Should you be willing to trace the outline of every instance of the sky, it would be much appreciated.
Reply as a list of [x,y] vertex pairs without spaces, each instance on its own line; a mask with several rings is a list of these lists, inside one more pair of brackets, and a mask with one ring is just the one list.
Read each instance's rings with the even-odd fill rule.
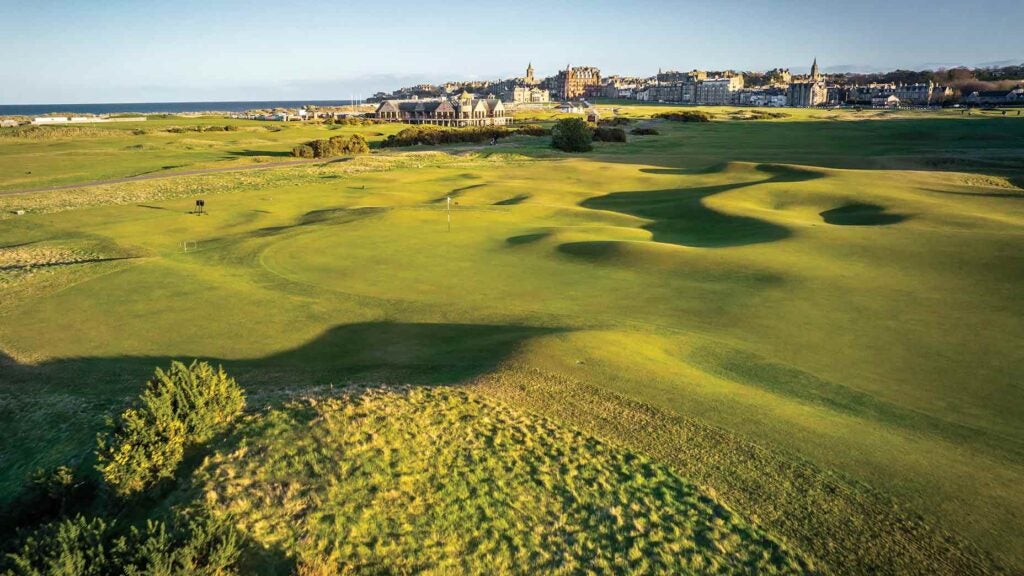
[[1024,63],[1024,0],[962,0],[754,1],[623,0],[413,1],[360,2],[307,0],[299,3],[257,0],[76,0],[0,0],[0,104],[349,99],[420,82],[520,77],[529,61],[541,78],[569,65],[596,65],[606,74],[651,76],[660,69],[757,70],[788,66],[795,72],[806,71],[815,57],[824,71],[869,71]]

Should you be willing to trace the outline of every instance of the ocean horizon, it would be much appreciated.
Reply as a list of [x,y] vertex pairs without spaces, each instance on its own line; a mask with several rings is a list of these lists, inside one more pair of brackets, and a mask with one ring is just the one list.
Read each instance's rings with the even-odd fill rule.
[[358,101],[350,100],[271,100],[269,101],[217,101],[195,102],[152,102],[130,103],[57,104],[34,104],[0,105],[0,116],[29,116],[60,113],[85,114],[100,115],[104,114],[135,113],[143,114],[152,113],[222,112],[242,112],[255,109],[294,108],[310,105],[325,107],[336,106],[348,106]]

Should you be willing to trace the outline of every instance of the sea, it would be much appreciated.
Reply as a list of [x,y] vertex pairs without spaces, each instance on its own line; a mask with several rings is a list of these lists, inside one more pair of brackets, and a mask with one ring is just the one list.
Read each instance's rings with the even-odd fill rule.
[[99,115],[108,114],[131,113],[146,114],[155,113],[234,112],[243,112],[248,110],[282,108],[294,109],[310,105],[321,107],[339,107],[353,105],[353,100],[304,100],[302,101],[226,101],[204,102],[165,102],[131,103],[67,104],[46,104],[0,105],[0,116],[34,116],[55,113],[88,114]]

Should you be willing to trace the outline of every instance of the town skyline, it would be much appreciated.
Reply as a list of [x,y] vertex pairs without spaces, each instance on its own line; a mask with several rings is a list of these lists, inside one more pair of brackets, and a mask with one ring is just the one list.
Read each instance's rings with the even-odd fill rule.
[[[496,6],[460,11],[459,25],[453,29],[447,11],[420,15],[412,4],[399,0],[389,5],[394,15],[386,19],[369,18],[344,6],[313,2],[302,8],[309,17],[291,18],[272,3],[259,1],[207,4],[189,1],[171,6],[154,6],[132,1],[63,3],[47,2],[12,7],[0,25],[7,50],[19,56],[10,60],[0,92],[0,105],[57,102],[146,102],[345,98],[411,84],[508,77],[519,72],[520,61],[532,61],[539,75],[551,75],[568,63],[592,65],[623,75],[652,75],[657,69],[764,70],[780,67],[799,72],[816,55],[824,73],[992,65],[1024,62],[1014,24],[1024,19],[1024,6],[1008,0],[986,0],[967,12],[954,3],[909,2],[894,6],[872,1],[842,8],[843,18],[835,18],[839,4],[791,2],[769,6],[705,5],[646,1],[624,5],[603,2],[547,4],[527,1],[512,11]],[[71,20],[76,26],[54,26]]]

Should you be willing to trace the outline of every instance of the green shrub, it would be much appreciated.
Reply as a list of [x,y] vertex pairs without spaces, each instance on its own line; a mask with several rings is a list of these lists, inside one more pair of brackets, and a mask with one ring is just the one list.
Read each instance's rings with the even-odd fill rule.
[[308,145],[304,145],[295,146],[292,150],[292,156],[302,158],[314,158],[314,152],[312,148]]
[[341,135],[332,137],[328,139],[320,139],[308,142],[305,146],[296,147],[293,151],[293,155],[297,155],[296,150],[304,154],[306,150],[300,150],[300,148],[307,148],[311,151],[311,156],[300,156],[303,157],[326,158],[340,156],[362,154],[369,152],[369,146],[365,138],[359,134],[355,134],[350,136],[345,136]]
[[616,127],[598,126],[593,132],[593,141],[625,143],[627,140],[626,132],[621,128]]
[[622,126],[627,125],[632,121],[628,118],[624,117],[614,117],[612,118],[599,120],[598,125],[616,126]]
[[389,136],[381,145],[385,147],[394,147],[420,145],[436,145],[462,143],[481,143],[513,135],[515,131],[503,126],[489,126],[454,128],[427,125],[422,125],[404,129],[397,134]]
[[682,111],[678,112],[664,112],[653,115],[653,118],[659,118],[673,121],[690,122],[708,122],[712,120],[711,115],[706,112],[700,111]]
[[377,119],[356,117],[351,117],[347,118],[335,118],[333,122],[336,125],[363,126],[381,123]]
[[639,135],[643,136],[648,135],[659,135],[660,133],[657,129],[653,128],[648,128],[636,127],[629,132],[634,135]]
[[110,527],[100,518],[88,519],[79,515],[73,519],[69,519],[45,526],[26,538],[18,552],[7,554],[5,574],[24,576],[98,576],[110,573],[111,554]]
[[359,134],[354,134],[350,136],[335,136],[329,139],[331,147],[332,156],[364,154],[369,152],[369,146],[365,138]]
[[524,124],[516,128],[516,133],[531,136],[547,136],[551,134],[551,130],[543,127],[543,126],[536,124]]
[[238,131],[239,127],[235,125],[225,125],[224,127],[224,131]]
[[242,388],[220,368],[214,370],[208,363],[193,362],[189,367],[175,361],[168,372],[158,368],[136,405],[127,409],[121,414],[108,433],[98,438],[97,468],[118,496],[128,496],[142,491],[160,479],[172,477],[183,456],[186,447],[207,441],[242,411],[245,402]]
[[162,576],[199,574],[216,575],[233,573],[240,555],[241,547],[235,530],[226,521],[216,522],[205,516],[189,518],[181,515],[170,529],[164,522],[149,521],[143,530],[133,527],[120,535],[116,522],[107,523],[102,519],[77,516],[42,527],[27,537],[16,552],[7,555],[3,574],[24,576],[57,576],[158,575]]
[[584,152],[592,150],[592,136],[591,131],[586,122],[580,118],[573,117],[559,120],[552,130],[552,146],[560,150],[571,152]]

